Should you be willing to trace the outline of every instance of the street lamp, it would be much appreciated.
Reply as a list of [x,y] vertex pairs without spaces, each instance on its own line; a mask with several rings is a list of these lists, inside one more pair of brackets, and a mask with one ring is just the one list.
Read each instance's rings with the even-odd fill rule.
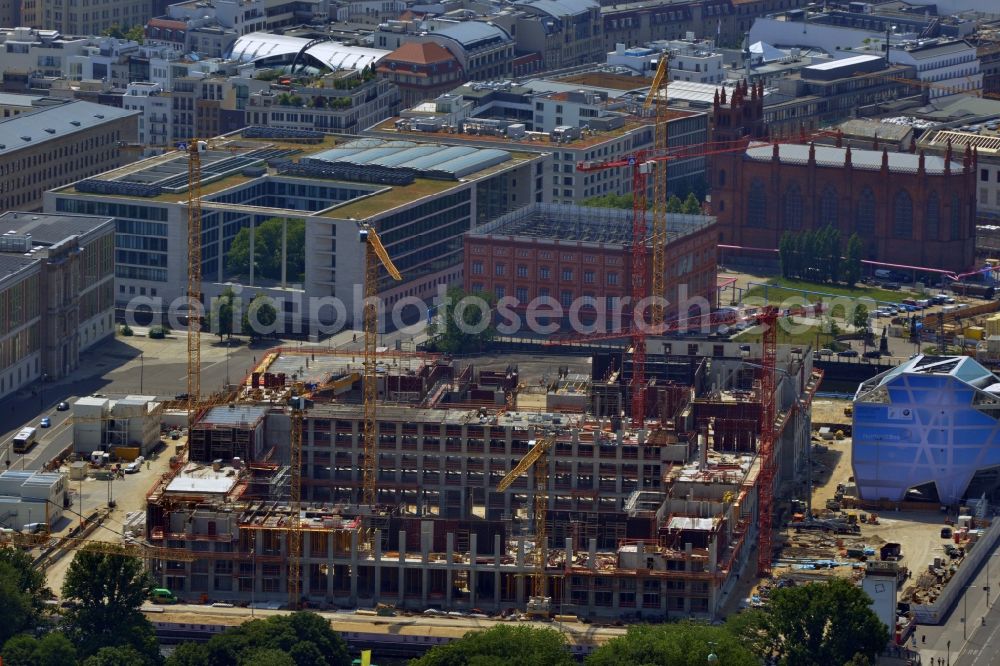
[[951,639],[947,640],[947,666],[951,666],[950,661],[950,651]]
[[[967,640],[967,626],[968,622],[967,605],[968,591],[972,589],[981,589],[977,586],[970,586],[965,586],[965,592],[963,595],[963,615],[962,619],[963,629],[963,639]],[[987,592],[987,599],[988,597],[988,590]]]
[[710,652],[707,657],[707,664],[718,664],[719,660],[718,656],[715,654],[714,649],[716,643],[713,641],[707,641],[710,648]]

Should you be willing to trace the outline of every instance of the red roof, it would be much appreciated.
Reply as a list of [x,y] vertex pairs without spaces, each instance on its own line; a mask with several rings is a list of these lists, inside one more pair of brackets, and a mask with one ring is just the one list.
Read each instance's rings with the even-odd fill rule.
[[423,43],[409,42],[402,45],[386,57],[387,61],[417,64],[429,64],[449,61],[456,59],[447,49],[433,42]]

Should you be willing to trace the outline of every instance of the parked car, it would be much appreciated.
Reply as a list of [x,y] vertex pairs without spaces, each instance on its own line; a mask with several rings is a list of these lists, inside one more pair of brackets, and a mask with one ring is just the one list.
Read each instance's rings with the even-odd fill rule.
[[849,349],[837,353],[838,357],[850,358],[854,358],[859,356],[859,352],[857,350]]
[[831,349],[825,348],[821,348],[823,349],[818,350],[818,355],[821,356],[830,356],[834,353]]
[[141,469],[141,462],[132,462],[125,466],[124,473],[129,474],[133,474],[138,473]]
[[51,421],[49,417],[43,417],[40,422],[40,427],[45,428],[49,428],[51,425]]
[[63,401],[57,404],[57,411],[66,411],[69,409],[69,405],[67,402]]
[[868,351],[863,354],[865,358],[877,359],[881,357],[881,352],[877,350],[872,351]]

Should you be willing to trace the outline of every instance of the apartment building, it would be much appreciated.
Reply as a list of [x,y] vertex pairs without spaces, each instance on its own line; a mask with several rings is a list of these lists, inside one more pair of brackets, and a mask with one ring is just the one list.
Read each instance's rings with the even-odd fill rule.
[[514,3],[512,8],[491,18],[492,21],[505,28],[515,39],[517,53],[521,55],[535,53],[540,54],[543,68],[549,71],[590,64],[601,61],[605,54],[603,28],[600,5],[596,0],[528,0]]
[[714,42],[710,40],[697,40],[690,31],[683,40],[673,40],[653,42],[644,47],[634,47],[628,48],[622,43],[615,44],[615,50],[607,54],[606,62],[609,66],[626,67],[641,76],[653,76],[660,60],[667,53],[670,58],[669,80],[709,84],[721,84],[726,78],[723,68],[723,55],[715,50]]
[[0,396],[7,395],[38,379],[60,379],[78,367],[80,352],[113,334],[114,224],[109,218],[8,212],[0,215],[0,311],[6,313],[0,319]]
[[137,112],[81,101],[74,101],[0,121],[0,209],[40,210],[44,191],[120,166],[126,162],[126,157],[119,149],[120,144],[134,142],[137,136]]
[[66,0],[25,0],[21,6],[20,22],[15,25],[59,32],[66,35],[98,35],[113,26],[129,28],[144,25],[152,16],[152,3],[148,0],[126,0],[122,1],[94,0],[84,5]]
[[423,43],[410,42],[402,45],[379,62],[376,72],[394,83],[400,92],[400,101],[402,108],[407,108],[437,96],[453,89],[467,80],[464,69],[458,59],[447,49],[433,42]]
[[249,95],[245,108],[246,124],[282,128],[349,134],[360,134],[362,130],[397,114],[400,107],[400,91],[392,80],[377,77],[371,70],[362,73],[352,69],[335,72],[316,79],[306,86],[289,86],[277,85]]
[[[400,118],[388,120],[367,130],[366,134],[387,138],[448,137],[449,141],[478,147],[513,146],[522,151],[551,154],[551,162],[540,186],[545,190],[547,199],[555,203],[578,204],[584,199],[605,194],[627,194],[632,191],[633,175],[627,166],[578,172],[577,165],[584,162],[598,163],[635,153],[653,145],[653,127],[649,120],[629,113],[632,107],[621,90],[610,90],[566,81],[538,79],[519,86],[506,83],[475,83],[460,87],[431,101],[403,111]],[[671,144],[676,146],[704,143],[707,139],[707,115],[700,111],[671,109],[670,128]],[[668,176],[668,190],[684,195],[701,184],[706,169],[703,156],[673,161]]]
[[968,146],[976,151],[975,172],[975,211],[977,223],[995,224],[1000,218],[1000,144],[1000,119],[973,127],[966,125],[951,128],[931,130],[923,133],[917,143],[917,148],[942,157],[952,151],[964,151]]
[[497,81],[511,77],[515,51],[515,43],[508,30],[493,22],[432,19],[419,22],[402,20],[390,21],[379,25],[373,36],[375,46],[380,49],[396,50],[406,43],[435,43],[446,49],[456,57],[464,70],[466,79],[472,81]]

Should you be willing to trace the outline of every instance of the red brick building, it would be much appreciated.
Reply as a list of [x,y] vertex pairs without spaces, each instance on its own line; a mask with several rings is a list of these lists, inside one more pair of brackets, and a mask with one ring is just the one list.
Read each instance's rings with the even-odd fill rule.
[[[515,211],[464,235],[464,289],[470,292],[489,291],[499,298],[512,297],[516,301],[510,309],[522,314],[535,299],[550,297],[563,310],[565,322],[571,307],[582,297],[591,297],[597,305],[579,305],[578,321],[589,323],[599,315],[597,307],[604,307],[606,313],[600,320],[611,324],[616,305],[631,294],[631,211],[535,203]],[[699,215],[669,215],[665,286],[668,318],[677,318],[677,305],[680,299],[701,297],[713,308],[716,304],[716,226],[713,218]],[[630,300],[618,309],[627,315]]]
[[[718,242],[723,244],[757,248],[777,248],[782,234],[829,225],[839,228],[845,240],[855,232],[865,241],[866,258],[884,262],[960,271],[973,266],[975,231],[975,156],[967,152],[959,162],[950,151],[944,156],[891,152],[887,150],[852,150],[848,147],[758,143],[743,151],[712,156],[709,172],[713,213],[718,219]],[[715,99],[712,117],[712,141],[724,141],[740,137],[765,138],[762,91],[756,85],[749,89],[745,84],[727,101],[724,97]]]

